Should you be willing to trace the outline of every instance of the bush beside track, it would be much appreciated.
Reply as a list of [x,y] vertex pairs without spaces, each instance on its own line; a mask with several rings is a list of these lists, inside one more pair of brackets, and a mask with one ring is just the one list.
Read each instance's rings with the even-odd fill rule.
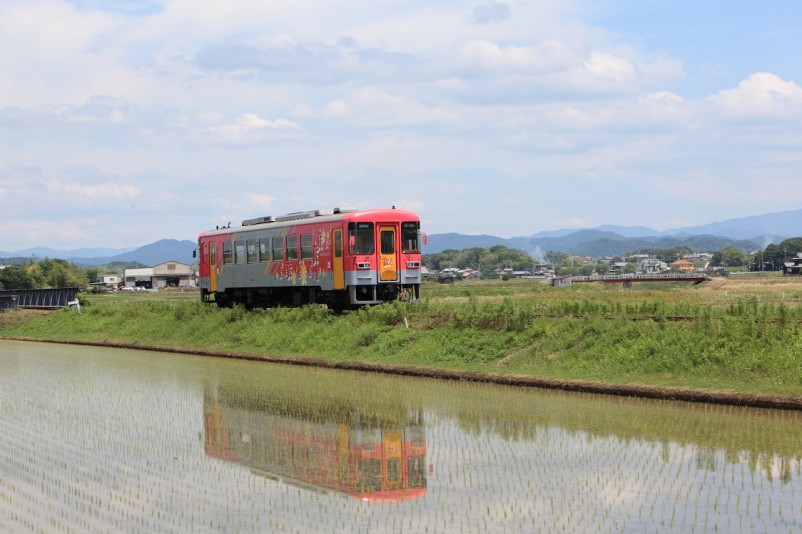
[[241,307],[221,309],[199,303],[195,294],[168,293],[90,296],[80,311],[66,309],[46,314],[21,312],[0,313],[0,336],[18,338],[154,349],[302,364],[597,392],[797,409],[802,407],[802,279],[719,280],[700,286],[681,285],[624,289],[596,284],[554,289],[534,282],[477,282],[427,286],[422,303],[384,305],[338,315],[318,306],[247,311]]

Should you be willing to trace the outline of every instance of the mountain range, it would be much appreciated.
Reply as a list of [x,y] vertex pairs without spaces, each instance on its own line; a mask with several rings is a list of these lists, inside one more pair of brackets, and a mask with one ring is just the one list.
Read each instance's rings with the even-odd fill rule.
[[455,233],[427,235],[427,244],[423,246],[423,253],[435,253],[450,249],[460,250],[468,248],[501,245],[524,251],[536,258],[541,258],[548,251],[565,252],[577,256],[590,256],[594,257],[623,255],[645,249],[665,249],[686,246],[697,252],[714,252],[732,245],[748,252],[764,249],[768,244],[780,242],[787,238],[802,236],[802,209],[719,221],[697,226],[661,231],[642,226],[631,227],[604,225],[589,229],[566,229],[545,231],[524,237],[503,238],[490,235],[467,235]]
[[191,265],[194,261],[193,252],[197,246],[196,242],[188,240],[163,239],[138,248],[57,250],[44,247],[36,247],[13,252],[0,252],[0,258],[33,258],[37,259],[52,258],[66,259],[82,267],[97,266],[120,262],[125,263],[136,262],[146,266],[151,266],[168,261],[175,261]]
[[[572,255],[597,257],[622,255],[649,248],[667,249],[685,245],[698,252],[714,252],[728,246],[735,246],[749,252],[764,249],[768,244],[780,242],[788,238],[802,236],[802,209],[726,220],[699,226],[660,231],[641,226],[632,227],[605,225],[590,229],[568,229],[544,231],[525,237],[504,238],[490,235],[468,235],[456,233],[429,234],[423,249],[424,254],[441,252],[450,249],[482,248],[500,245],[524,251],[536,258],[541,258],[548,251],[566,252]],[[46,257],[66,259],[83,267],[106,265],[117,262],[137,262],[148,267],[170,260],[190,264],[195,261],[191,255],[198,244],[190,240],[163,239],[138,248],[109,249],[105,248],[66,250],[57,250],[44,247],[37,247],[11,252],[0,251],[0,258],[23,258],[42,259]]]

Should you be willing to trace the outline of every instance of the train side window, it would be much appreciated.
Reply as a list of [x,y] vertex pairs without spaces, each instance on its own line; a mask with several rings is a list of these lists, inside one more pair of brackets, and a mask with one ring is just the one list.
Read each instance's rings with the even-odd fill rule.
[[212,266],[216,266],[216,244],[211,242],[210,247],[210,265]]
[[270,242],[269,238],[260,238],[259,241],[259,262],[266,262],[270,260]]
[[287,235],[286,237],[286,241],[287,261],[298,259],[298,235]]
[[234,247],[235,255],[234,260],[236,264],[244,264],[246,261],[246,253],[245,242],[241,241],[236,241]]
[[274,261],[282,261],[284,254],[284,238],[280,236],[272,237],[272,256]]
[[258,258],[257,249],[257,244],[258,244],[256,240],[249,240],[246,242],[247,254],[247,263],[256,263]]
[[419,222],[403,222],[401,227],[402,229],[402,252],[407,253],[420,253],[419,232]]
[[233,255],[232,246],[231,242],[225,242],[223,245],[223,264],[233,264]]
[[301,259],[312,259],[313,255],[313,241],[312,234],[302,234],[301,237]]

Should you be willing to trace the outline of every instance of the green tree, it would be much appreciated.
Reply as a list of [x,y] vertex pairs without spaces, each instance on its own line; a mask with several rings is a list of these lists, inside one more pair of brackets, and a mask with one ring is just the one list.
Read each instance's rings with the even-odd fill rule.
[[28,267],[28,271],[34,279],[36,288],[41,288],[48,287],[52,288],[75,287],[85,288],[88,284],[86,272],[74,263],[61,259],[56,259],[46,258],[41,261]]
[[100,269],[97,267],[90,267],[85,270],[85,273],[89,283],[96,283],[100,281]]
[[570,254],[565,252],[549,251],[545,254],[545,258],[548,263],[555,265],[563,263],[570,258]]
[[3,288],[8,290],[17,289],[35,289],[37,286],[35,280],[26,267],[18,266],[10,266],[0,271],[0,282]]
[[[793,237],[785,240],[778,244],[769,244],[764,251],[756,256],[756,263],[757,270],[781,270],[784,262],[788,261],[802,251],[802,237]],[[764,263],[761,269],[761,261]]]
[[423,259],[424,265],[433,270],[440,270],[447,268],[467,269],[468,268],[480,270],[486,274],[500,267],[509,267],[516,270],[531,268],[535,261],[532,257],[522,251],[499,245],[488,248],[477,247],[461,250],[448,249],[436,254],[424,254]]
[[712,265],[729,267],[746,265],[747,261],[747,255],[739,248],[730,246],[714,253],[711,260]]

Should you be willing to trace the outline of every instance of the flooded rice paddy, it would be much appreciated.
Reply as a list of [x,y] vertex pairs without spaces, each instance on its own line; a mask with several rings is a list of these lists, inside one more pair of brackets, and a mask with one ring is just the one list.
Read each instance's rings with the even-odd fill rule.
[[89,532],[342,532],[365,531],[390,532],[799,532],[802,527],[802,417],[800,413],[621,398],[388,376],[150,352],[0,341],[0,531]]

